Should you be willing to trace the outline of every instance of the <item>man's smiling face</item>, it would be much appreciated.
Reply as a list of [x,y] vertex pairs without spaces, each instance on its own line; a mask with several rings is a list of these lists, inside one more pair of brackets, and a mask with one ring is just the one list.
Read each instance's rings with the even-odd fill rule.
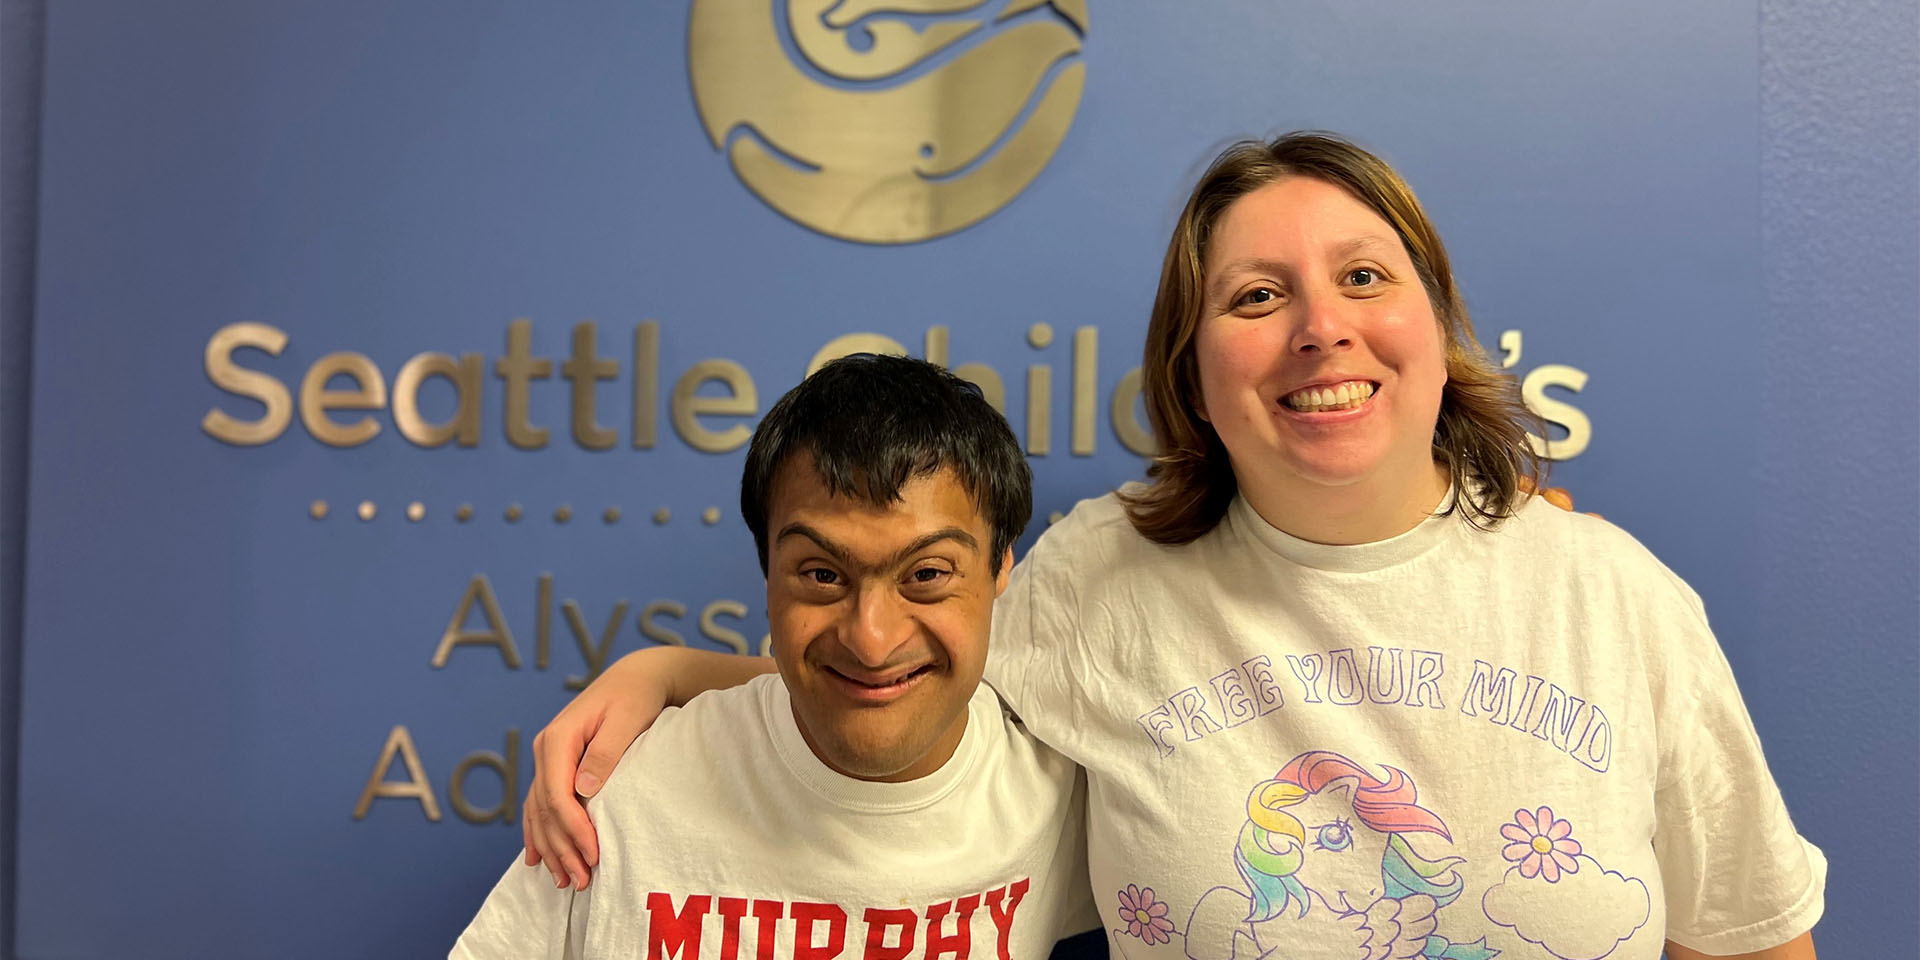
[[913,477],[900,487],[898,500],[876,504],[861,498],[834,495],[816,472],[811,455],[800,452],[778,467],[767,504],[767,597],[775,660],[791,696],[796,720],[808,744],[824,763],[845,775],[868,780],[903,781],[933,773],[951,756],[965,730],[968,704],[982,677],[994,599],[1005,587],[1012,551],[993,564],[993,530],[951,468]]

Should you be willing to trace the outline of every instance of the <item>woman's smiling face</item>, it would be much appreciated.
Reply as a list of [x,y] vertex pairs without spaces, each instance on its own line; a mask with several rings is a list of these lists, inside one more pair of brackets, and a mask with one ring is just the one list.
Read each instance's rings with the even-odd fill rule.
[[1403,471],[1431,471],[1433,438],[1446,376],[1444,337],[1432,304],[1400,236],[1383,218],[1340,186],[1305,176],[1288,176],[1248,193],[1230,205],[1214,226],[1204,264],[1205,305],[1195,341],[1201,413],[1221,437],[1243,490],[1310,498],[1317,492]]

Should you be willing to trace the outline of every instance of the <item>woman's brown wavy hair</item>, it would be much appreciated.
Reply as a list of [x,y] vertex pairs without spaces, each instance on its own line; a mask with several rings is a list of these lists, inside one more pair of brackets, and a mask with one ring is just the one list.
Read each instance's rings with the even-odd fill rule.
[[1444,245],[1411,189],[1386,162],[1344,138],[1323,132],[1294,132],[1268,142],[1242,140],[1219,154],[1195,187],[1173,230],[1151,316],[1142,371],[1145,403],[1158,450],[1148,469],[1149,487],[1123,496],[1132,524],[1144,537],[1165,544],[1189,543],[1215,528],[1238,491],[1227,452],[1214,429],[1195,413],[1200,391],[1194,345],[1204,303],[1204,265],[1212,232],[1223,213],[1239,198],[1286,176],[1306,176],[1341,187],[1392,225],[1408,252],[1444,333],[1447,377],[1433,443],[1434,457],[1448,467],[1457,496],[1449,509],[1475,528],[1489,529],[1511,516],[1527,495],[1525,483],[1539,489],[1546,469],[1527,437],[1529,427],[1544,436],[1540,422],[1521,401],[1517,382],[1498,368],[1479,345],[1453,278]]

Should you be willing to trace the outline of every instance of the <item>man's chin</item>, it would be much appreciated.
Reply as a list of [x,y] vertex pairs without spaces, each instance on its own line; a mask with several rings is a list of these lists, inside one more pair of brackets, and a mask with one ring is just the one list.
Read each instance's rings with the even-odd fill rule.
[[831,743],[822,743],[822,761],[842,774],[859,779],[880,781],[900,779],[925,758],[932,745],[922,737],[892,736],[876,736],[872,731],[850,731],[842,730],[822,739]]

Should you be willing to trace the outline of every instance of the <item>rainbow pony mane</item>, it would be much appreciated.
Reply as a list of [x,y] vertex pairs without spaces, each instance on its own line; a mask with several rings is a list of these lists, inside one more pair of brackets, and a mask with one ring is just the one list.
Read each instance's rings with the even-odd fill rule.
[[1251,899],[1250,923],[1273,919],[1297,902],[1295,916],[1305,916],[1311,905],[1306,886],[1295,876],[1305,859],[1305,826],[1287,810],[1341,779],[1352,779],[1359,784],[1352,797],[1355,816],[1368,828],[1389,836],[1380,864],[1385,897],[1398,899],[1422,893],[1434,898],[1438,907],[1445,907],[1460,896],[1465,882],[1452,867],[1465,861],[1463,857],[1426,858],[1414,849],[1407,835],[1428,832],[1451,842],[1450,831],[1435,813],[1419,805],[1416,784],[1404,771],[1382,764],[1388,776],[1383,780],[1342,755],[1328,751],[1313,751],[1295,756],[1273,779],[1257,785],[1248,797],[1248,821],[1242,827],[1233,852],[1234,865],[1247,886]]

